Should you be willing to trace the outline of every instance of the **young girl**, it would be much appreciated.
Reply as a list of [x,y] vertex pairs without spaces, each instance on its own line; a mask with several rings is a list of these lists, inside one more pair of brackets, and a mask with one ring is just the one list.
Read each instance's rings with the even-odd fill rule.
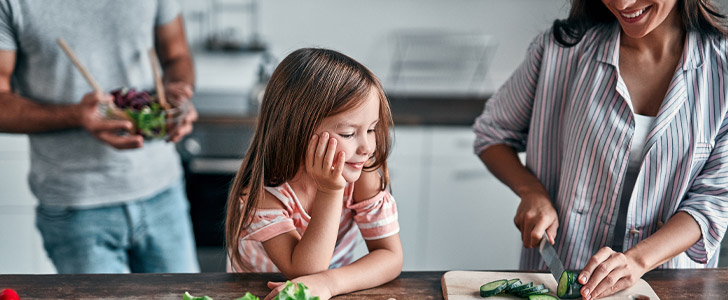
[[[366,67],[341,53],[324,49],[299,49],[285,58],[275,70],[266,88],[254,137],[232,187],[227,205],[226,240],[233,270],[241,272],[280,272],[295,282],[302,282],[311,289],[311,294],[326,299],[336,295],[377,286],[394,279],[401,272],[402,256],[395,201],[386,190],[389,184],[386,160],[390,148],[389,129],[392,125],[391,112],[379,81]],[[353,263],[353,251],[359,239],[359,231],[366,242],[370,253]],[[284,286],[279,283],[268,283],[272,291],[266,299],[274,297]]]

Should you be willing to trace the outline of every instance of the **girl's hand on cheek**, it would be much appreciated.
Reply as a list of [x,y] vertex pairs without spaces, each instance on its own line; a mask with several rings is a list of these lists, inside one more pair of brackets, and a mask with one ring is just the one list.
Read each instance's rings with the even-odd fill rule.
[[345,163],[345,154],[343,151],[336,155],[337,140],[333,138],[326,132],[319,135],[314,135],[310,142],[307,150],[305,166],[307,172],[313,178],[317,185],[318,191],[326,193],[332,193],[344,189],[346,182],[342,174]]

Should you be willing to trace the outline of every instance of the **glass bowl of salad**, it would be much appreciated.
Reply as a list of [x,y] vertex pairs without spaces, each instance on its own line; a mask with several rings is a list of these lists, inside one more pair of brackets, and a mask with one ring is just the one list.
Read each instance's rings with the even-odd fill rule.
[[187,112],[189,103],[188,101],[179,102],[173,101],[167,101],[170,107],[165,109],[160,105],[156,92],[146,91],[138,91],[132,88],[122,88],[111,91],[114,105],[104,104],[100,105],[101,114],[108,119],[127,120],[132,122],[134,126],[134,133],[142,135],[146,139],[166,139],[171,129],[181,124]]

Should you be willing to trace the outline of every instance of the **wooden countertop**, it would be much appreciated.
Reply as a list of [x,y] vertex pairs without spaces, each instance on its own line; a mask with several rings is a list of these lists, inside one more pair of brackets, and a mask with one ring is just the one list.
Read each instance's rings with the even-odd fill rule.
[[[80,275],[0,275],[0,288],[11,288],[17,291],[22,300],[39,299],[171,299],[182,300],[182,294],[186,291],[195,296],[207,295],[217,300],[235,299],[243,296],[248,291],[262,298],[269,292],[265,282],[284,280],[280,274],[267,273],[257,274],[201,273],[197,274],[102,274]],[[643,277],[652,287],[662,300],[678,299],[725,299],[728,294],[728,268],[713,269],[659,270],[651,271]],[[404,272],[396,279],[380,287],[339,296],[334,299],[377,299],[386,300],[393,297],[398,300],[419,299],[443,299],[440,280],[445,271],[434,271],[430,272]]]

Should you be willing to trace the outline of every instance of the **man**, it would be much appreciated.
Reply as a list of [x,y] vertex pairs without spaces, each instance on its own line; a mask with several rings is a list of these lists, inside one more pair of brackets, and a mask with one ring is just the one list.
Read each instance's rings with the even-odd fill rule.
[[[144,139],[132,131],[132,123],[125,120],[106,120],[99,112],[99,103],[111,101],[109,91],[123,87],[147,90],[154,90],[153,72],[148,50],[154,47],[161,63],[165,90],[170,101],[187,102],[193,96],[194,74],[192,59],[188,50],[179,5],[173,0],[80,0],[58,1],[32,0],[0,0],[0,131],[29,134],[31,155],[30,188],[39,201],[36,223],[42,235],[45,248],[59,273],[180,272],[198,272],[188,204],[184,191],[180,161],[173,144],[190,132],[198,115],[191,104],[182,124],[171,129],[168,141]],[[62,37],[105,92],[94,92],[56,42]]]

